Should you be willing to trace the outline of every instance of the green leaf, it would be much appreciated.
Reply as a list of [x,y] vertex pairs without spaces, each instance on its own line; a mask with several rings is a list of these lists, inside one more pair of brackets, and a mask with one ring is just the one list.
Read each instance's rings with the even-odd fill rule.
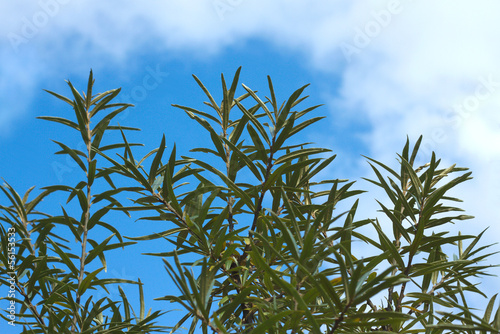
[[[90,112],[90,117],[93,117],[100,111],[107,108],[106,104],[116,97],[120,92],[121,90],[119,87],[118,89],[114,89],[106,92],[104,96],[101,93],[100,99],[97,100],[95,99],[91,102],[96,105],[94,107]],[[129,106],[133,106],[129,104],[122,104],[124,109],[125,109]],[[114,115],[109,117],[109,119],[113,117],[114,117]],[[113,113],[111,113],[106,116],[107,117]]]
[[221,114],[222,112],[222,129],[228,129],[230,120],[229,119],[230,111],[232,107],[235,93],[241,69],[241,67],[239,67],[236,72],[231,85],[230,89],[228,91],[227,89],[225,81],[223,74],[221,74],[221,78],[223,94],[223,100],[221,105],[222,107]]
[[154,192],[153,189],[148,181],[138,168],[140,166],[137,166],[133,163],[125,158],[126,157],[120,157],[123,159],[124,165],[127,171],[131,173],[130,177],[131,177],[141,184],[144,188],[150,192]]
[[[352,294],[352,288],[350,288],[349,282],[350,282],[348,274],[349,274],[349,269],[340,253],[336,251],[333,251],[341,276],[341,281],[343,285],[346,301],[347,304],[349,305],[352,301],[354,297]],[[345,258],[349,259],[349,256]]]
[[57,93],[44,89],[44,91],[67,103],[71,106],[72,106],[73,108],[74,104],[72,100]]
[[497,297],[498,294],[493,295],[488,303],[488,304],[486,307],[486,311],[485,309],[484,314],[483,321],[488,322],[490,322],[491,315],[493,311],[493,307],[495,306],[495,301]]
[[[391,188],[387,183],[382,175],[377,169],[377,168],[370,163],[369,164],[375,173],[380,183],[377,182],[366,178],[363,178],[363,179],[376,185],[384,189],[384,190],[390,199],[393,204],[397,204],[397,200],[395,195]],[[399,177],[396,173],[396,177],[399,178]]]
[[[256,110],[255,108],[250,109],[250,111],[245,108],[240,102],[236,101],[237,105],[239,108],[255,127],[259,132],[269,146],[271,145],[271,142],[268,135],[266,131],[260,122],[254,114]],[[247,124],[247,128],[248,130],[248,126]]]
[[256,263],[258,267],[263,269],[266,273],[270,275],[273,282],[279,286],[289,295],[293,297],[297,305],[305,314],[312,328],[312,333],[320,334],[321,330],[319,325],[316,319],[311,312],[308,306],[301,296],[297,291],[294,286],[289,283],[278,276],[276,272],[271,268],[269,266],[258,252],[252,251],[252,258]]
[[221,137],[221,138],[230,148],[237,157],[247,166],[257,179],[262,182],[262,178],[257,168],[253,163],[251,159],[236,146],[230,141],[226,139]]
[[264,164],[268,164],[268,157],[266,151],[266,149],[259,136],[253,127],[249,124],[247,126],[247,130],[254,144],[254,146],[257,156],[258,159],[262,160]]
[[139,319],[142,320],[145,318],[145,305],[144,298],[143,285],[140,279],[139,277],[138,281],[139,291],[140,311]]
[[173,175],[175,163],[176,148],[175,143],[169,159],[169,160],[166,166],[166,170],[165,170],[162,190],[162,194],[163,198],[169,201],[176,213],[180,215],[182,213],[182,209],[179,204],[176,196],[173,189]]
[[290,131],[289,136],[290,137],[306,128],[307,127],[315,123],[320,120],[324,119],[326,117],[322,116],[324,117],[315,117],[305,121],[293,127],[294,128]]
[[[395,233],[394,237],[397,238],[398,233],[402,235],[408,243],[411,243],[411,239],[407,231],[404,227],[402,223],[403,223],[403,217],[398,218],[395,213],[390,210],[380,202],[377,199],[377,202],[381,207],[383,211],[386,215],[391,221],[393,225],[393,230],[397,232]],[[402,216],[401,215],[400,212],[398,215]]]
[[250,210],[254,211],[254,206],[251,199],[248,194],[235,184],[223,173],[218,170],[209,164],[196,159],[185,159],[189,162],[192,162],[219,176],[222,180],[228,187],[231,190],[247,205]]
[[[135,131],[139,131],[142,129],[138,128],[125,126],[109,126],[105,129],[108,130],[128,130]],[[134,105],[129,105],[132,106]]]
[[127,104],[119,108],[108,114],[100,121],[99,122],[92,131],[92,136],[99,132],[104,132],[107,128],[108,130],[108,125],[112,119],[120,113],[127,109],[130,105]]
[[[161,160],[163,153],[165,149],[165,136],[163,135],[159,148],[152,163],[150,168],[148,180],[152,186],[156,177],[158,168],[161,162]],[[158,188],[153,187],[153,190],[156,190]]]
[[422,212],[422,219],[428,219],[433,214],[435,207],[439,200],[443,199],[444,194],[449,190],[455,186],[465,181],[470,179],[471,172],[468,172],[452,180],[446,184],[432,192],[432,193],[426,200]]
[[246,85],[242,84],[243,88],[251,95],[258,104],[265,112],[273,124],[274,126],[276,123],[271,113],[264,102],[255,94],[255,92],[248,87]]
[[287,140],[291,137],[290,132],[291,132],[294,125],[295,118],[296,114],[294,112],[291,117],[285,122],[285,126],[284,127],[275,141],[272,147],[272,151],[273,153],[278,151],[286,140]]
[[252,330],[251,334],[270,333],[272,328],[282,319],[285,318],[294,312],[293,310],[285,310],[273,315],[272,315],[264,321],[259,324],[256,328],[252,329]]
[[295,104],[295,103],[304,90],[305,88],[309,86],[309,84],[307,84],[298,89],[290,96],[280,114],[276,122],[276,129],[279,130],[285,122],[288,117],[289,112],[290,114],[291,109]]
[[294,151],[291,152],[282,156],[275,161],[275,164],[280,164],[291,161],[291,160],[295,159],[299,159],[303,157],[307,157],[311,155],[316,154],[328,152],[331,152],[331,150],[322,148],[305,148],[307,149],[302,149]]
[[55,252],[60,256],[61,260],[76,277],[79,273],[79,271],[73,263],[66,252],[62,251],[60,247],[53,241],[49,238],[47,238],[48,242],[53,246]]
[[35,118],[40,119],[54,122],[69,126],[70,127],[79,131],[80,130],[78,124],[75,123],[67,119],[59,117],[45,116],[40,116]]
[[103,253],[103,252],[106,248],[107,244],[114,236],[114,234],[113,234],[98,244],[98,246],[93,248],[88,254],[85,259],[85,262],[83,263],[87,264],[91,263],[92,260],[98,256]]
[[[271,212],[272,217],[274,222],[276,226],[281,232],[287,246],[291,253],[293,258],[298,260],[300,258],[299,245],[303,244],[303,240],[295,240],[294,236],[291,231],[282,220],[281,218],[277,216],[274,212]],[[300,237],[300,233],[299,235],[296,237]]]
[[81,295],[91,286],[92,280],[94,280],[97,274],[103,270],[105,268],[100,268],[88,274],[87,275],[83,280],[80,285],[79,284],[78,291],[79,295]]
[[70,87],[73,94],[75,100],[73,104],[75,113],[78,123],[81,135],[84,142],[86,144],[90,143],[90,138],[87,131],[89,120],[88,116],[87,111],[84,105],[84,101],[82,97],[70,82],[67,82]]
[[207,130],[209,131],[212,141],[215,146],[220,157],[224,160],[226,155],[222,142],[221,138],[219,136],[212,127],[206,120],[199,117],[190,112],[185,110],[185,111],[191,118],[195,120]]
[[[128,144],[122,143],[118,143],[116,144],[112,144],[100,147],[98,151],[103,152],[107,150],[119,148],[123,148],[127,146],[131,147],[134,146],[144,146],[143,144],[137,143],[132,143]],[[98,153],[97,149],[96,152],[97,153]]]
[[69,155],[80,167],[84,172],[87,172],[87,168],[82,160],[81,160],[76,151],[70,148],[64,144],[53,140],[53,142],[54,142],[60,146],[63,150],[63,152]]
[[187,112],[188,111],[192,113],[207,119],[209,119],[215,122],[220,125],[222,125],[220,120],[219,120],[215,117],[205,112],[200,111],[196,109],[188,107],[175,104],[172,104],[172,106],[183,110]]
[[341,239],[340,241],[347,253],[344,255],[349,256],[351,253],[352,235],[354,216],[358,207],[359,199],[355,201],[355,202],[351,208],[347,216],[345,221],[343,230],[341,232]]
[[93,184],[96,173],[96,165],[97,161],[95,160],[93,160],[89,162],[89,167],[87,175],[88,179],[88,183],[89,187]]
[[304,167],[313,163],[315,162],[312,160],[304,160],[299,162],[291,164],[290,162],[285,163],[280,166],[273,171],[266,181],[263,186],[263,190],[265,191],[269,189],[274,186],[276,181],[280,179],[283,175],[286,175],[289,171],[299,170]]
[[[232,123],[233,128],[234,127],[232,131],[229,135],[229,140],[235,145],[237,144],[242,133],[248,123],[249,119],[245,114],[243,114],[240,119],[237,120]],[[247,111],[253,115],[258,110],[259,106],[257,105]]]
[[374,221],[373,224],[379,236],[380,245],[382,248],[382,250],[388,252],[389,255],[390,253],[390,260],[394,260],[399,270],[403,271],[405,267],[405,265],[400,253],[398,251],[394,245],[383,231],[378,222],[379,221]]
[[210,93],[207,89],[198,78],[194,75],[193,76],[193,77],[197,83],[204,92],[209,99],[212,107],[218,114],[222,121],[222,115],[220,109],[218,105],[213,98]]
[[90,70],[88,82],[86,98],[86,108],[89,108],[91,104],[92,94],[92,90],[94,82],[92,69]]
[[492,325],[496,330],[500,329],[500,306],[499,306],[495,314]]

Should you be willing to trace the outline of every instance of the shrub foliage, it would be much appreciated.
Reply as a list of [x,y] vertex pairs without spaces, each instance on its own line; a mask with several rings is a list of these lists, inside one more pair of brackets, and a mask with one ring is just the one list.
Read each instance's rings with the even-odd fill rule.
[[[449,228],[452,223],[471,218],[455,205],[461,201],[449,195],[450,190],[471,178],[466,168],[441,166],[441,161],[433,154],[429,162],[422,166],[415,165],[421,137],[412,147],[408,139],[398,159],[398,170],[367,157],[374,174],[370,182],[384,191],[385,197],[379,199],[380,210],[368,219],[355,219],[361,191],[354,187],[354,182],[329,176],[328,168],[335,158],[330,150],[301,141],[301,133],[324,117],[311,116],[318,106],[304,107],[304,85],[283,102],[277,100],[271,80],[268,76],[268,97],[264,98],[245,85],[241,96],[236,95],[240,72],[239,68],[229,86],[222,75],[222,102],[218,103],[198,78],[194,78],[208,98],[204,110],[174,104],[194,121],[191,129],[206,131],[212,142],[205,146],[192,149],[190,157],[178,154],[175,146],[168,151],[164,136],[159,146],[138,161],[133,154],[135,144],[128,142],[125,133],[139,129],[117,125],[113,119],[132,105],[114,102],[121,89],[94,94],[92,71],[85,92],[80,92],[68,81],[71,97],[48,92],[69,105],[73,115],[67,118],[48,116],[38,117],[73,129],[81,139],[80,150],[54,140],[60,150],[56,154],[68,155],[81,169],[81,179],[74,185],[47,185],[33,198],[31,187],[23,196],[7,183],[2,184],[0,278],[1,285],[15,287],[15,297],[1,297],[17,304],[15,311],[2,314],[4,320],[21,327],[23,333],[144,333],[180,331],[186,327],[189,332],[248,333],[461,332],[500,332],[500,308],[495,310],[495,295],[489,299],[484,312],[479,313],[469,308],[467,298],[476,295],[487,297],[477,286],[478,278],[488,274],[488,247],[480,244],[480,235],[462,235]],[[157,300],[173,302],[185,312],[178,323],[166,323],[164,311],[146,311],[141,281],[102,277],[102,271],[107,269],[105,254],[138,242],[144,243],[163,238],[165,248],[154,254],[177,289],[173,295],[158,296]],[[138,211],[142,220],[168,222],[169,228],[144,236],[123,237],[110,221],[109,214],[117,210],[127,214]],[[40,211],[41,202],[59,194],[67,194],[67,204],[57,213],[51,214]],[[124,285],[137,286],[140,299],[135,311],[123,289]],[[108,295],[98,299],[95,292],[120,284],[118,301]],[[122,134],[117,142],[102,144],[104,134],[111,131]]]

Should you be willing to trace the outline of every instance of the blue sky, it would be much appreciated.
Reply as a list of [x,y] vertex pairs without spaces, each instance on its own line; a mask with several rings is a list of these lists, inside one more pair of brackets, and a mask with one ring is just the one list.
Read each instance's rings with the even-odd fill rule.
[[[329,116],[305,138],[330,148],[339,155],[330,173],[352,179],[372,176],[362,154],[393,164],[408,135],[412,141],[424,134],[424,155],[436,151],[446,165],[455,164],[472,168],[474,180],[461,186],[459,196],[465,200],[464,207],[477,219],[455,227],[467,233],[476,233],[491,225],[485,242],[497,242],[500,231],[497,210],[500,199],[500,64],[499,23],[496,16],[500,9],[497,2],[442,1],[438,2],[408,0],[331,2],[222,0],[194,1],[149,1],[124,3],[117,1],[41,0],[22,4],[3,1],[0,17],[0,143],[0,176],[22,193],[34,184],[38,187],[59,183],[70,183],[78,177],[76,167],[64,157],[52,155],[57,149],[51,138],[75,146],[78,138],[54,124],[34,119],[42,115],[64,115],[71,112],[63,104],[42,90],[46,89],[69,95],[66,78],[81,89],[85,88],[89,70],[93,68],[97,92],[122,86],[121,101],[136,104],[119,122],[144,129],[131,137],[146,146],[138,151],[139,156],[158,146],[163,133],[170,148],[175,141],[180,152],[201,144],[194,124],[182,112],[171,107],[171,103],[200,107],[205,98],[190,75],[197,75],[212,92],[219,92],[221,72],[229,80],[239,66],[243,66],[241,82],[256,90],[267,92],[267,75],[271,76],[281,100],[302,85],[309,83],[310,104],[325,104],[316,113]],[[113,271],[122,277],[135,278],[145,271],[122,262],[123,256],[116,253]],[[363,197],[362,214],[373,217],[378,192],[374,190]],[[140,257],[144,266],[158,266],[154,273],[166,286],[167,276],[159,259]],[[126,231],[136,235],[148,228],[129,221],[120,221]],[[498,283],[496,278],[483,284],[493,294]],[[158,296],[152,287],[146,291],[149,298]],[[140,276],[143,281],[156,282],[158,278]],[[359,187],[369,187],[368,183],[360,180]],[[166,307],[155,302],[153,309]]]

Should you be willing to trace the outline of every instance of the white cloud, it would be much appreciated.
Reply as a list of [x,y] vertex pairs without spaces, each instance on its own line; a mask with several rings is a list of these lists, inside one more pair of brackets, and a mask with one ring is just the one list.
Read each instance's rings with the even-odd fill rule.
[[341,95],[333,101],[349,112],[355,111],[358,118],[360,111],[373,123],[374,131],[367,136],[367,144],[371,146],[373,155],[385,161],[392,158],[395,151],[400,151],[406,133],[415,141],[419,134],[425,134],[427,151],[434,150],[449,164],[456,162],[473,170],[475,179],[461,186],[459,190],[465,206],[478,218],[473,225],[467,224],[460,227],[475,233],[490,225],[496,232],[486,236],[490,242],[496,242],[498,215],[495,208],[500,200],[500,194],[493,192],[500,184],[497,177],[499,164],[493,161],[500,161],[500,152],[498,148],[500,129],[500,66],[498,62],[500,46],[496,41],[500,28],[494,14],[500,9],[498,4],[490,1],[472,4],[464,1],[444,1],[437,3],[413,2],[404,2],[404,10],[367,46],[360,51],[344,69]]

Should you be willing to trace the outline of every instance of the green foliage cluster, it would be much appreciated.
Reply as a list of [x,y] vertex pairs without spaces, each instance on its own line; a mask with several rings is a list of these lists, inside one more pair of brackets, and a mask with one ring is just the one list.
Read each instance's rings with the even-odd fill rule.
[[[138,129],[110,124],[112,119],[131,105],[113,102],[120,89],[94,95],[91,72],[86,93],[79,93],[69,81],[72,98],[49,92],[71,106],[77,121],[45,116],[40,118],[65,125],[80,133],[85,150],[81,151],[55,141],[61,149],[57,154],[68,154],[78,165],[85,177],[74,186],[62,185],[48,186],[34,199],[29,199],[31,189],[22,197],[6,182],[1,188],[9,204],[1,205],[1,226],[0,283],[9,286],[8,228],[14,228],[17,235],[15,266],[18,310],[16,320],[25,333],[143,333],[179,331],[184,325],[190,333],[200,330],[204,333],[353,333],[370,332],[483,333],[500,331],[500,308],[494,309],[496,295],[491,298],[483,314],[479,315],[468,308],[467,297],[473,295],[487,296],[476,286],[476,279],[488,274],[489,265],[483,263],[491,254],[479,243],[482,233],[477,236],[454,234],[446,229],[454,222],[471,218],[454,205],[461,200],[449,196],[450,190],[471,178],[467,169],[454,166],[443,168],[435,155],[425,166],[414,166],[421,139],[411,148],[408,140],[398,158],[400,169],[396,170],[367,157],[376,177],[369,181],[384,190],[386,197],[380,200],[379,218],[355,220],[361,190],[353,189],[354,182],[340,179],[317,179],[336,158],[327,149],[300,142],[298,134],[323,118],[307,116],[319,106],[303,108],[305,86],[294,92],[286,101],[279,104],[269,77],[269,96],[264,99],[244,84],[244,95],[236,96],[240,72],[239,68],[230,85],[222,78],[222,103],[218,103],[198,78],[194,78],[208,98],[208,112],[175,104],[208,133],[211,139],[210,146],[192,149],[202,158],[178,156],[175,146],[168,153],[164,136],[159,147],[139,160],[134,159],[132,147],[139,144],[128,143],[124,132]],[[168,327],[158,325],[162,311],[146,312],[141,282],[99,277],[105,267],[107,251],[155,239],[165,239],[165,251],[148,255],[161,257],[167,273],[178,288],[178,294],[156,298],[177,303],[186,313],[179,322]],[[111,210],[140,213],[143,220],[168,221],[171,228],[145,236],[124,238],[106,219]],[[77,200],[82,215],[72,217],[63,206],[62,213],[54,216],[37,210],[38,203],[56,193],[67,193],[67,201]],[[140,292],[139,312],[135,313],[121,287],[120,299],[94,298],[93,291],[106,289],[111,284],[137,284]],[[101,141],[106,131],[120,131],[122,140],[102,147]],[[66,228],[78,242],[79,252],[58,231]],[[96,228],[109,230],[110,236],[99,239]],[[351,208],[343,213],[336,208],[347,204]],[[124,193],[133,200],[124,205],[122,198]]]

